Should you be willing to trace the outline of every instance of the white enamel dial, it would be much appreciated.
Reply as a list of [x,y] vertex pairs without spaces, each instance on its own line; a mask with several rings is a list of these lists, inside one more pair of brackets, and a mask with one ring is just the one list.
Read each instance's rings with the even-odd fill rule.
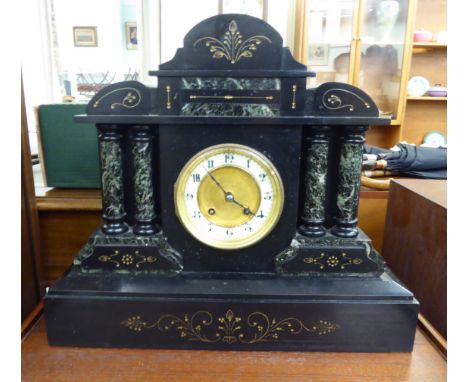
[[248,147],[234,144],[226,144],[210,147],[195,155],[182,170],[175,186],[176,213],[184,226],[198,240],[210,246],[225,249],[234,249],[249,246],[265,237],[275,226],[281,214],[284,201],[284,193],[282,183],[277,170],[267,158],[258,152]]

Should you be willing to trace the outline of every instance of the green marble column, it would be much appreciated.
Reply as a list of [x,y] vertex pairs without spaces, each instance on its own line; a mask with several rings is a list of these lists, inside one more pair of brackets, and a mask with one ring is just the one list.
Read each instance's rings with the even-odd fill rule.
[[326,133],[322,131],[315,131],[310,137],[306,138],[306,165],[304,179],[304,202],[301,219],[302,223],[298,230],[303,235],[313,237],[323,236],[326,232],[323,226],[325,219],[325,213],[326,191],[328,164],[329,139]]
[[128,227],[125,221],[126,214],[124,204],[124,185],[123,172],[122,141],[122,136],[118,125],[98,125],[99,135],[99,147],[101,170],[102,193],[103,215],[104,222],[101,228],[102,232],[106,234],[120,234],[127,231]]
[[358,235],[357,225],[358,219],[357,219],[359,199],[360,192],[362,159],[363,157],[363,147],[365,140],[363,132],[366,128],[358,127],[356,130],[347,132],[341,138],[341,147],[339,161],[336,203],[336,207],[334,219],[335,224],[332,229],[332,233],[340,237],[354,237]]
[[136,223],[133,230],[136,235],[150,235],[158,232],[155,223],[156,216],[155,209],[152,160],[153,154],[153,136],[151,135],[149,126],[133,126],[132,143],[132,157],[134,172],[133,179],[135,210],[135,215]]

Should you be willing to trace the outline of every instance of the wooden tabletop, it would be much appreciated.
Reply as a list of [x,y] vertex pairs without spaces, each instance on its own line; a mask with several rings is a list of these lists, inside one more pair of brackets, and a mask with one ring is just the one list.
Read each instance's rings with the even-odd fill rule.
[[354,381],[359,382],[376,381],[383,382],[418,381],[425,382],[446,381],[446,360],[418,328],[413,353],[323,353],[289,352],[263,352],[163,350],[107,349],[48,347],[46,337],[44,320],[42,317],[24,339],[22,345],[22,381],[68,381],[191,381],[246,381],[331,382],[336,381],[343,382]]

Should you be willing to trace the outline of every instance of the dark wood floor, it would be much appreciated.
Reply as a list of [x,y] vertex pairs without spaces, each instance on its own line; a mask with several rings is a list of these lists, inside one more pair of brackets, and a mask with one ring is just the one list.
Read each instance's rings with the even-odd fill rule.
[[44,321],[42,317],[22,342],[22,380],[38,382],[43,381],[94,381],[216,381],[245,381],[332,382],[336,381],[343,382],[387,382],[418,381],[425,382],[446,381],[446,360],[418,329],[413,353],[390,353],[376,354],[352,353],[245,352],[166,350],[103,349],[50,347],[47,344]]

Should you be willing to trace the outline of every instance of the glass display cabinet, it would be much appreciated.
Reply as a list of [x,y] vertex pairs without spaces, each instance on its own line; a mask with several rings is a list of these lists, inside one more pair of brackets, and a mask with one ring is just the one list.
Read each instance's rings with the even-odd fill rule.
[[[411,53],[412,26],[414,18],[414,0],[309,0],[303,3],[303,12],[305,31],[304,45],[298,58],[317,74],[313,86],[326,82],[333,81],[348,83],[362,88],[373,98],[382,114],[390,116],[393,124],[401,124],[404,103],[405,85],[408,79],[408,64]],[[299,4],[298,12],[302,12]]]

